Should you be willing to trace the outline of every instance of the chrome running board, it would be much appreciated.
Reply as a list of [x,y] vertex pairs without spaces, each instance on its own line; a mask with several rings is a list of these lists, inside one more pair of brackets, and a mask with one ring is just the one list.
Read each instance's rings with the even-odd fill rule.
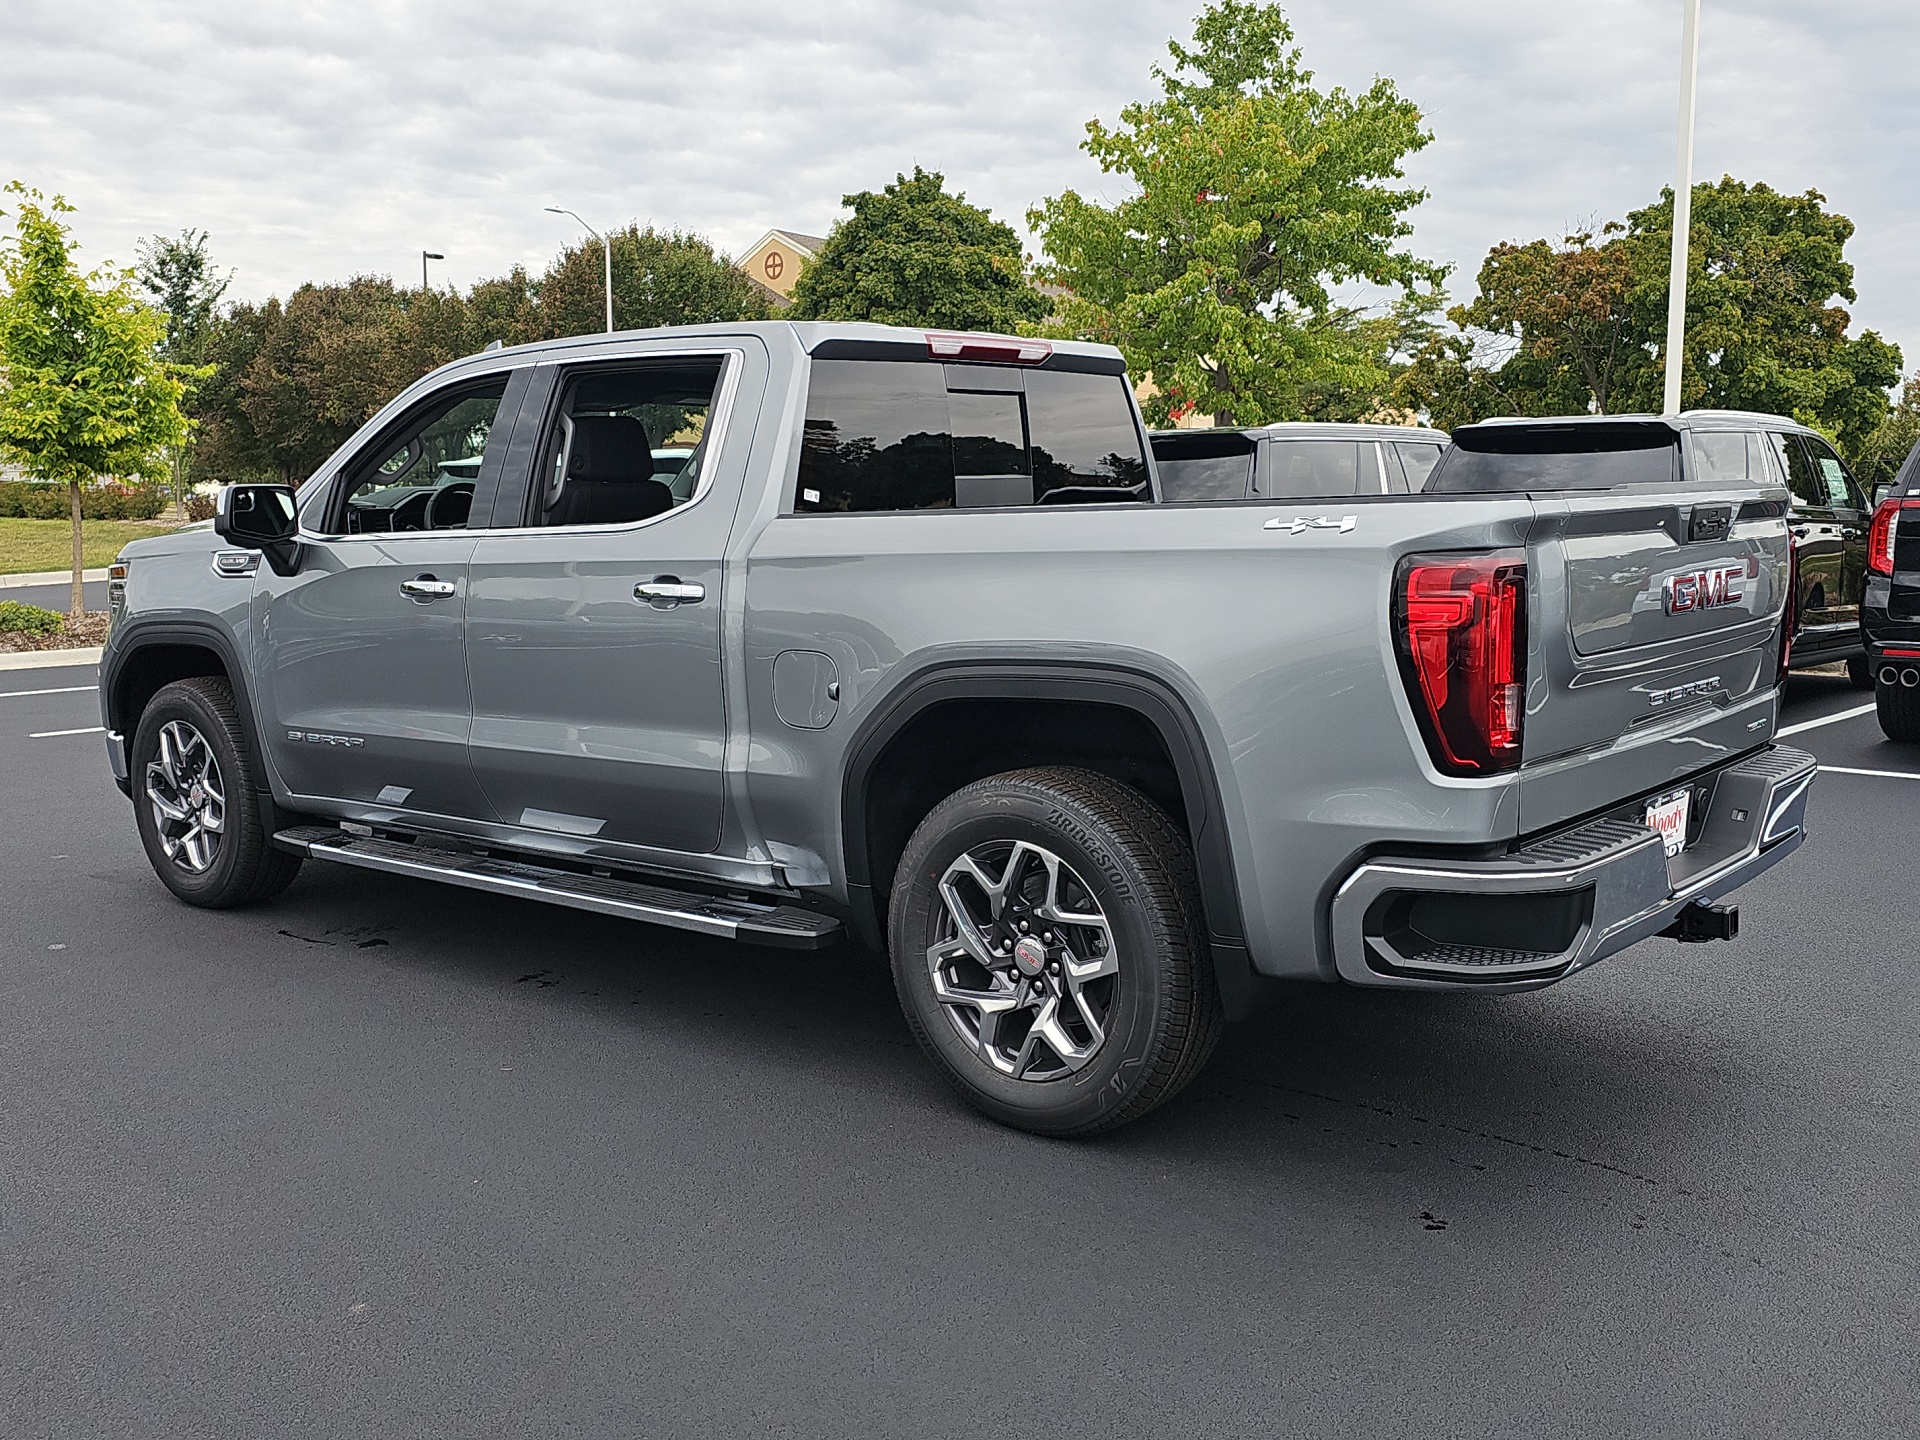
[[786,948],[817,949],[836,943],[843,937],[839,920],[797,907],[676,890],[665,885],[568,872],[519,861],[351,834],[333,826],[298,826],[275,834],[273,843],[282,850],[312,858],[569,907],[747,943]]

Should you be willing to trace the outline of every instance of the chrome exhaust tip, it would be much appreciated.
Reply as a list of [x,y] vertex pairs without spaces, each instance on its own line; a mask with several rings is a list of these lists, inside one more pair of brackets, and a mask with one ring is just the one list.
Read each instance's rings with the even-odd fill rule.
[[1902,687],[1911,689],[1920,686],[1920,669],[1909,667],[1901,670],[1900,681]]
[[1878,673],[1878,680],[1884,686],[1891,688],[1899,682],[1899,671],[1897,667],[1889,664],[1882,666]]

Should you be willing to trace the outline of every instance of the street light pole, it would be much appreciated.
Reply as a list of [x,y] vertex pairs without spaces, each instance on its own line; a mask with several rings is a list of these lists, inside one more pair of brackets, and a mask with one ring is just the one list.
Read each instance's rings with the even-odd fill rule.
[[437,252],[430,252],[423,250],[421,254],[422,272],[422,284],[421,288],[424,293],[428,288],[428,274],[427,261],[432,260],[443,260],[447,257]]
[[603,244],[605,303],[605,327],[607,333],[613,333],[613,301],[611,283],[611,260],[610,239],[596,230],[575,212],[558,206],[547,206],[546,212],[566,215],[572,217]]
[[1670,271],[1670,285],[1663,401],[1663,413],[1671,416],[1680,412],[1691,213],[1691,179],[1693,156],[1700,0],[1683,0],[1682,61]]

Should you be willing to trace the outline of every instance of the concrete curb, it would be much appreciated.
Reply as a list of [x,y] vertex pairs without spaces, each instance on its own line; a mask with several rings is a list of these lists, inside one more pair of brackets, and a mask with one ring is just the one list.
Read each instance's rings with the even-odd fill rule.
[[0,672],[64,667],[97,666],[102,656],[102,647],[79,648],[0,654]]
[[[71,570],[58,571],[0,574],[0,589],[23,587],[37,587],[71,583]],[[84,582],[106,581],[109,577],[107,568],[85,569],[82,573]]]

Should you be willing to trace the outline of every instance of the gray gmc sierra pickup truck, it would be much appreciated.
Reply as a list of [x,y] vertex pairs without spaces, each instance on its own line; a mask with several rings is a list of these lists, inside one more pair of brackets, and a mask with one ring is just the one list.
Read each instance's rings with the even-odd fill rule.
[[1137,1117],[1187,1084],[1231,1020],[1294,979],[1439,990],[1543,987],[1649,936],[1730,938],[1736,912],[1714,903],[1798,846],[1814,763],[1773,744],[1792,574],[1784,487],[1702,471],[1677,426],[1645,418],[1466,427],[1425,492],[1166,505],[1119,352],[1103,346],[838,324],[768,322],[582,338],[467,357],[408,388],[300,487],[229,486],[212,526],[131,544],[112,572],[114,623],[99,672],[109,756],[159,878],[187,903],[229,907],[273,896],[309,857],[804,951],[851,936],[889,955],[906,1019],[931,1060],[968,1100],[1004,1122],[1049,1134],[1091,1134]]

